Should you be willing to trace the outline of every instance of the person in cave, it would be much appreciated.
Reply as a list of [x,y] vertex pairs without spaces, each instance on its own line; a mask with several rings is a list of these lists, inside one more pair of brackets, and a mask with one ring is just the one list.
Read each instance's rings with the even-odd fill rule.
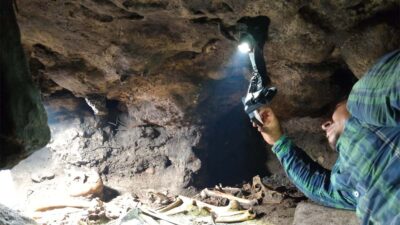
[[279,121],[271,108],[266,106],[258,110],[264,125],[257,126],[264,140],[272,146],[272,150],[278,158],[291,181],[308,197],[314,201],[323,205],[336,208],[355,210],[362,224],[388,224],[395,225],[400,224],[400,74],[400,49],[384,56],[354,85],[348,99],[337,104],[331,120],[325,122],[322,126],[331,147],[338,151],[338,158],[331,171],[324,168],[315,162],[301,149],[294,144],[288,137],[283,134]]

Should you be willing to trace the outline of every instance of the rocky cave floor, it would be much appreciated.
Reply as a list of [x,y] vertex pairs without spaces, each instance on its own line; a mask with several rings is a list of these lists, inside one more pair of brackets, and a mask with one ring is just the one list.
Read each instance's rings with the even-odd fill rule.
[[[46,147],[36,152],[11,169],[9,174],[2,170],[1,181],[10,183],[14,186],[4,193],[1,199],[10,199],[3,203],[42,224],[122,224],[121,218],[129,218],[128,210],[135,208],[139,202],[148,207],[155,209],[173,202],[177,194],[190,197],[222,206],[229,202],[218,198],[206,198],[200,196],[201,188],[194,186],[190,183],[179,188],[161,181],[165,179],[180,180],[179,176],[186,176],[178,170],[167,171],[178,164],[172,159],[166,159],[153,152],[162,151],[162,145],[169,139],[161,129],[148,126],[140,126],[128,129],[122,113],[115,118],[116,122],[111,122],[110,117],[106,120],[94,116],[87,107],[73,113],[66,111],[68,101],[63,101],[64,108],[55,110],[54,106],[47,104],[52,140]],[[266,201],[253,190],[261,187],[251,186],[251,180],[233,185],[241,189],[239,196],[249,198],[258,198],[262,202],[252,208],[257,215],[256,219],[247,221],[240,224],[308,224],[302,220],[309,218],[307,207],[318,207],[313,211],[322,209],[319,215],[330,219],[328,208],[313,205],[289,182],[275,158],[269,157],[266,163],[268,170],[273,172],[262,178],[263,182],[274,194],[277,190],[278,197],[273,195]],[[188,213],[174,215],[174,220],[186,224],[213,224],[212,214],[190,210]],[[335,154],[326,154],[322,156],[314,156],[321,164],[333,163]],[[335,214],[333,218],[348,221],[355,221],[352,213],[338,211],[346,216]],[[296,207],[300,202],[305,213],[294,223]],[[284,126],[296,127],[300,129],[302,122],[288,121]],[[228,187],[223,182],[218,187]],[[152,150],[139,152],[141,148]],[[131,153],[136,156],[130,158]]]

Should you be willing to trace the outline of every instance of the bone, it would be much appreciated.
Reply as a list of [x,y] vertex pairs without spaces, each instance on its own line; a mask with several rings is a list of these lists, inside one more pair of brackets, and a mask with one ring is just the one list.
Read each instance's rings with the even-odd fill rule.
[[228,187],[216,186],[215,189],[222,192],[227,193],[229,193],[233,195],[237,195],[236,194],[241,192],[241,189],[239,188],[232,187]]
[[71,170],[70,175],[73,180],[71,185],[69,188],[69,192],[70,196],[74,197],[85,196],[97,196],[102,197],[104,185],[100,176],[96,171],[92,170],[87,170],[89,171],[72,171]]
[[251,199],[246,199],[237,197],[230,194],[224,193],[223,192],[210,190],[206,188],[207,189],[202,190],[202,191],[200,195],[205,198],[206,197],[210,197],[225,198],[230,200],[234,200],[238,202],[243,206],[248,208],[258,204],[258,201],[255,199],[249,200]]
[[94,204],[90,201],[85,199],[77,199],[69,197],[63,197],[59,198],[51,198],[50,200],[44,201],[39,204],[33,207],[33,211],[45,211],[54,209],[70,207],[75,208],[88,208],[92,206]]
[[231,200],[227,206],[216,206],[194,199],[184,196],[178,196],[177,200],[173,203],[158,211],[166,215],[171,215],[184,212],[188,212],[192,208],[196,206],[200,209],[204,209],[212,213],[213,217],[217,221],[222,222],[226,221],[227,222],[240,222],[251,219],[255,218],[255,213],[250,210],[240,210],[240,204],[235,200]]
[[243,211],[234,212],[236,213],[222,215],[214,214],[213,217],[215,223],[226,223],[241,222],[254,219],[256,216],[256,215],[253,211],[249,210],[241,210]]
[[272,190],[263,184],[260,177],[258,176],[254,176],[256,177],[253,177],[252,187],[254,191],[259,191],[255,194],[259,196],[256,198],[258,198],[262,199],[263,203],[276,204],[277,204],[281,203],[284,197],[283,194],[280,193],[276,191]]
[[164,213],[166,215],[172,215],[190,211],[195,207],[195,200],[193,199],[182,196],[179,196],[177,200],[173,203],[171,204],[159,211],[160,212]]
[[181,200],[179,197],[176,199],[177,200],[168,205],[157,210],[158,212],[162,213],[166,212],[183,204],[182,198]]
[[240,206],[238,202],[234,200],[230,200],[229,204],[226,206],[221,207],[212,205],[198,200],[195,200],[195,203],[198,208],[207,210],[208,211],[214,213],[220,214],[232,211],[239,210]]

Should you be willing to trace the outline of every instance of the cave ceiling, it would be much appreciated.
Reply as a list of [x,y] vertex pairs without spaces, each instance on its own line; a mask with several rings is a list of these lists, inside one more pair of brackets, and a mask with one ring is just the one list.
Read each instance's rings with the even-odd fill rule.
[[[128,106],[152,102],[171,111],[171,115],[182,115],[200,105],[209,98],[212,92],[208,92],[206,86],[213,82],[222,82],[232,76],[248,76],[248,64],[233,59],[237,44],[235,27],[242,18],[265,16],[271,21],[266,26],[268,36],[264,48],[264,55],[272,84],[280,89],[274,104],[280,115],[285,118],[308,115],[317,115],[338,97],[342,91],[341,80],[350,81],[355,77],[360,78],[379,56],[400,46],[399,0],[313,1],[296,0],[292,1],[280,1],[186,0],[77,0],[65,1],[19,0],[17,14],[24,46],[29,59],[32,74],[41,87],[43,93],[48,95],[60,90],[67,90],[79,97],[96,94],[121,102]],[[244,88],[238,93],[230,92],[231,96],[224,96],[226,104],[236,104]]]

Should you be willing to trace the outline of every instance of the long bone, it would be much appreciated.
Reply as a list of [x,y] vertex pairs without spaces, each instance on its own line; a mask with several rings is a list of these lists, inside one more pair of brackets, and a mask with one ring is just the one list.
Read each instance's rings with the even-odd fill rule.
[[258,202],[256,199],[249,200],[251,199],[246,199],[237,197],[230,194],[224,193],[223,192],[210,190],[206,188],[202,190],[200,195],[205,198],[206,197],[210,197],[225,198],[230,200],[234,200],[241,204],[243,206],[247,208],[249,208],[259,203]]

